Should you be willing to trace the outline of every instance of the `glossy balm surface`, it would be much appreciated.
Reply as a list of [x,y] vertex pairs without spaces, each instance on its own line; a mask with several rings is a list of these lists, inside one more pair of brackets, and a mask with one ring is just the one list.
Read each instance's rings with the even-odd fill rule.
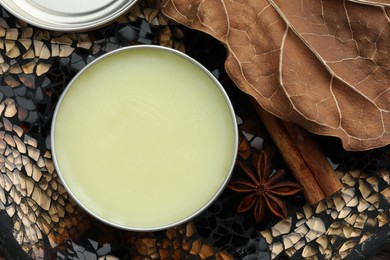
[[234,162],[236,147],[236,124],[233,113],[226,98],[211,77],[191,61],[175,53],[156,48],[130,48],[105,57],[87,68],[73,81],[60,102],[53,127],[53,145],[57,166],[65,185],[78,202],[94,215],[103,220],[116,226],[135,230],[154,229],[171,225],[189,217],[207,204],[224,185]]

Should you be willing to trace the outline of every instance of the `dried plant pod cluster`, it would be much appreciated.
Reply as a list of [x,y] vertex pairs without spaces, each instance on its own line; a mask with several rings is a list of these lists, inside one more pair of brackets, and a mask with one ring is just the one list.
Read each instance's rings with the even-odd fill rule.
[[[34,29],[30,27],[14,28],[6,28],[0,28],[0,49],[3,51],[0,60],[0,74],[35,74],[39,76],[45,73],[50,69],[53,58],[60,57],[67,57],[72,54],[76,46],[80,48],[89,49],[91,44],[87,34],[82,34],[78,35],[69,33],[59,33],[44,31],[34,31]],[[16,60],[21,60],[24,62],[16,62]]]
[[69,196],[59,180],[54,167],[50,150],[42,153],[38,146],[38,141],[24,132],[22,128],[17,125],[12,124],[6,115],[12,117],[15,113],[7,113],[11,109],[4,104],[7,100],[0,103],[1,124],[2,128],[0,132],[0,162],[1,166],[0,173],[0,209],[6,212],[13,222],[14,237],[23,249],[37,258],[44,257],[44,234],[48,237],[51,246],[55,246],[65,240],[76,237],[85,231],[88,225],[88,219],[85,212],[81,210]]
[[346,150],[366,150],[390,144],[389,90],[390,76],[388,68],[390,58],[388,54],[390,31],[388,20],[389,4],[385,1],[303,1],[259,0],[241,1],[237,0],[209,1],[195,1],[190,4],[184,0],[164,0],[163,5],[163,12],[174,20],[191,28],[203,31],[221,41],[227,47],[228,53],[225,65],[228,74],[240,89],[254,97],[261,106],[269,112],[284,120],[294,122],[317,134],[340,137]]
[[345,187],[337,194],[321,202],[315,206],[305,205],[301,211],[297,211],[295,215],[274,225],[271,229],[260,232],[269,245],[272,259],[274,259],[283,252],[290,257],[298,256],[302,256],[306,259],[343,259],[350,255],[353,250],[363,246],[367,239],[377,239],[375,234],[372,230],[383,228],[389,224],[390,220],[388,201],[389,201],[389,195],[390,175],[388,171],[382,170],[377,171],[376,174],[369,174],[356,170],[345,172],[338,172],[340,179]]
[[228,253],[224,251],[216,251],[212,245],[200,237],[195,226],[191,221],[185,225],[180,226],[166,230],[158,236],[148,233],[138,233],[133,242],[137,250],[137,256],[132,259],[178,259],[176,260],[185,259],[205,259],[212,258],[222,260],[233,260],[233,257]]
[[[285,219],[279,221],[264,229],[259,230],[263,240],[258,243],[258,256],[273,259],[282,259],[286,256],[292,259],[338,259],[344,259],[348,257],[352,259],[363,256],[358,253],[363,248],[367,250],[367,244],[378,243],[383,239],[387,239],[387,233],[390,227],[390,173],[381,166],[383,162],[377,162],[376,170],[358,170],[336,171],[338,177],[343,185],[343,189],[337,193],[314,205],[307,203],[300,207],[295,207],[287,203],[289,213]],[[259,133],[252,135],[242,131],[241,142],[241,154],[239,151],[239,160],[245,160],[247,164],[255,164],[257,160],[250,162],[255,150],[253,140],[260,137]],[[239,120],[241,130],[245,125],[253,125],[253,122]],[[384,152],[382,160],[388,160],[389,153]],[[378,230],[383,230],[383,234],[379,234]],[[265,147],[271,151],[270,146]],[[363,161],[368,159],[359,158]]]

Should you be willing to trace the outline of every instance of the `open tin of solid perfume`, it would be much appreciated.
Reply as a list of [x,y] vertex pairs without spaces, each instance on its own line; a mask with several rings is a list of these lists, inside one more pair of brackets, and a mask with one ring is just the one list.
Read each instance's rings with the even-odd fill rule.
[[69,0],[0,0],[0,4],[3,6],[14,15],[30,24],[49,30],[60,31],[78,31],[91,29],[99,27],[114,20],[124,13],[138,1],[136,0],[93,0],[91,1]]
[[149,45],[141,45],[122,48],[100,57],[85,67],[69,84],[61,96],[56,108],[51,129],[52,153],[58,174],[64,185],[73,198],[89,213],[104,222],[119,228],[140,231],[160,230],[183,223],[196,216],[210,205],[220,194],[229,180],[236,158],[238,142],[237,126],[233,108],[224,89],[211,73],[200,64],[188,56],[178,51],[164,47]]

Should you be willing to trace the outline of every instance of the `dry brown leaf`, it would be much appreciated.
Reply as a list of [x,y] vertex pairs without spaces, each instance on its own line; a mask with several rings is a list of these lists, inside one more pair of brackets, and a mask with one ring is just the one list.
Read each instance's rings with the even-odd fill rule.
[[289,0],[163,0],[163,12],[174,20],[191,28],[206,32],[222,42],[228,48],[228,55],[225,66],[229,75],[241,89],[254,97],[268,111],[284,120],[294,122],[317,134],[340,137],[346,150],[365,150],[383,146],[390,143],[390,17],[390,1],[358,0],[351,1]]

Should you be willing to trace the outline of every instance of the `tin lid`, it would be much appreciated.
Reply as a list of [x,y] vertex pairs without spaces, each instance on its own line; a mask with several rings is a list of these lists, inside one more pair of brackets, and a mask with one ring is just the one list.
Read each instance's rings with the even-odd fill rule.
[[137,0],[64,0],[0,0],[0,4],[14,15],[30,24],[46,29],[60,31],[77,31],[90,29],[98,27],[113,20],[128,10]]

